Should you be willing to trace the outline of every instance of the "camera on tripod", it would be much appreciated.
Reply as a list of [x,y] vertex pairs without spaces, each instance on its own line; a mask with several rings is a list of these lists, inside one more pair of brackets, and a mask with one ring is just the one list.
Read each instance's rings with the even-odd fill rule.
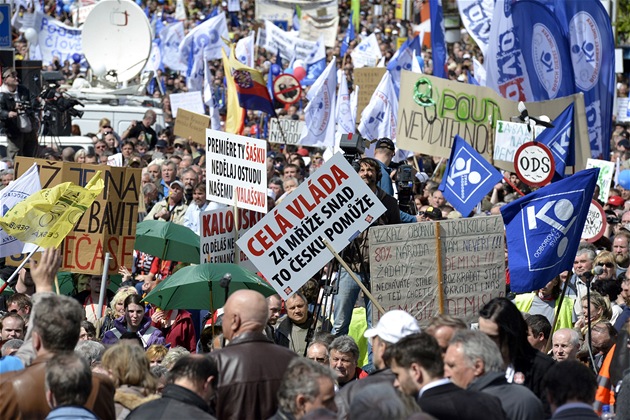
[[67,112],[70,116],[80,118],[83,116],[84,112],[74,108],[77,106],[84,106],[81,102],[75,99],[66,97],[58,91],[60,81],[65,79],[62,73],[57,71],[51,71],[49,72],[42,72],[42,78],[46,86],[41,92],[40,97],[45,102],[44,109],[45,115],[48,107],[50,111],[62,112]]

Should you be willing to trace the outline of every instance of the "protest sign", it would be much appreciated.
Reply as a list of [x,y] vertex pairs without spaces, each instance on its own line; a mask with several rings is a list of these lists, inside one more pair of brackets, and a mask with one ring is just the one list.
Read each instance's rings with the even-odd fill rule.
[[[489,117],[492,121],[507,120],[513,116],[520,115],[517,102],[505,99],[489,88],[471,85],[425,75],[420,75],[402,70],[397,130],[397,146],[402,149],[447,158],[450,153],[454,135],[458,134],[465,139],[490,162],[491,157]],[[552,121],[565,110],[570,103],[574,103],[575,153],[576,171],[583,169],[587,158],[591,156],[586,114],[583,96],[579,94],[543,102],[527,102],[527,108],[530,115],[547,115]],[[494,166],[514,173],[514,166],[512,161],[495,160]]]
[[82,30],[65,25],[59,21],[41,12],[35,12],[34,28],[38,33],[38,41],[37,45],[41,52],[41,57],[43,64],[48,65],[53,63],[53,60],[56,56],[62,64],[66,61],[73,62],[73,55],[78,54],[82,56]]
[[321,35],[324,40],[324,45],[329,48],[334,48],[336,44],[336,38],[338,30],[339,20],[339,16],[330,17],[322,19],[316,15],[312,15],[302,12],[302,18],[300,22],[300,38],[312,41],[317,41]]
[[610,188],[614,174],[615,167],[615,163],[607,161],[589,158],[586,164],[586,168],[600,168],[599,177],[598,175],[597,184],[599,187],[599,200],[603,203],[607,203],[609,195]]
[[[103,165],[92,165],[17,157],[15,168],[17,177],[36,162],[38,166],[42,188],[49,188],[64,182],[71,182],[83,187],[97,171],[101,170],[105,187],[103,192],[77,222],[74,229],[65,239],[62,246],[62,270],[79,273],[98,274],[102,272],[105,253],[109,252],[113,260],[109,263],[109,274],[118,273],[118,267],[124,265],[128,267],[132,266],[136,226],[141,187],[141,170],[122,167],[110,167]],[[6,259],[12,265],[17,265],[22,258],[14,256]]]
[[266,141],[214,130],[206,129],[206,183],[207,199],[220,203],[260,212],[267,213],[267,177],[266,160],[267,154]]
[[[218,209],[205,211],[200,214],[200,263],[235,263],[253,272],[257,271],[245,253],[240,252],[238,261],[237,262],[235,256],[236,248],[236,240],[263,218],[264,214],[248,210],[242,210],[238,212],[238,216],[236,216],[233,208],[227,207]],[[236,236],[235,227],[237,217],[238,219],[238,237]]]
[[318,16],[318,11],[322,9],[322,14],[327,17],[338,16],[338,3],[334,0],[309,0],[297,1],[293,0],[289,1],[285,0],[257,0],[255,3],[255,16],[257,20],[282,21],[292,23],[296,5],[300,7],[302,13]]
[[375,91],[387,69],[385,68],[367,67],[369,68],[354,68],[354,87],[359,86],[359,94],[357,104],[357,111],[356,115],[361,115],[362,111],[369,103]]
[[299,144],[300,137],[305,125],[305,121],[294,120],[286,118],[278,119],[272,118],[274,119],[270,119],[269,132],[269,137],[268,139],[270,143],[277,143],[294,145]]
[[594,243],[602,237],[607,227],[607,221],[605,212],[601,205],[596,201],[592,199],[589,209],[584,227],[581,235],[581,239],[591,243]]
[[186,92],[174,94],[170,95],[171,106],[171,110],[173,118],[177,118],[178,109],[181,108],[199,114],[204,114],[205,110],[202,97],[201,91],[194,91],[192,92]]
[[210,117],[204,115],[189,111],[183,108],[179,110],[174,129],[174,135],[187,139],[189,138],[196,143],[205,145],[205,139],[206,131],[210,126]]
[[[373,294],[386,311],[397,309],[405,310],[414,316],[422,327],[426,327],[431,318],[439,314],[439,293],[443,294],[445,313],[461,318],[468,324],[477,321],[479,310],[486,303],[495,297],[504,296],[505,290],[504,228],[500,215],[440,221],[438,233],[436,222],[427,222],[375,227],[369,230],[371,289]],[[438,269],[441,263],[443,273],[442,290],[439,289]],[[438,261],[436,247],[440,245],[442,261]],[[378,321],[379,315],[375,310],[373,324]],[[439,233],[440,240],[436,245],[436,237]]]
[[[494,151],[493,156],[494,160],[510,162],[514,162],[514,156],[519,147],[523,144],[532,140],[532,135],[528,128],[527,124],[518,122],[504,121],[500,120],[495,124]],[[535,131],[536,137],[546,128],[541,126],[536,126]]]
[[630,99],[626,97],[627,98],[617,98],[617,105],[616,122],[626,122],[630,121]]
[[278,206],[238,240],[237,244],[282,298],[286,299],[295,292],[334,257],[323,241],[328,242],[336,252],[341,252],[357,234],[368,228],[386,209],[383,205],[347,161],[341,153],[337,153],[294,191],[284,198]]

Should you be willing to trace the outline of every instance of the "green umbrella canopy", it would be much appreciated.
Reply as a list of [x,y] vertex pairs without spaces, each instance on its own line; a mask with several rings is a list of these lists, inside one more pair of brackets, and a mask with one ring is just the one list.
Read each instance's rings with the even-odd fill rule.
[[165,260],[183,262],[195,264],[200,263],[200,239],[198,235],[188,228],[171,222],[158,221],[154,220],[146,220],[137,224],[136,232],[135,249]]
[[[177,309],[199,309],[214,310],[225,305],[225,289],[220,286],[221,279],[227,274],[231,274],[231,281],[229,287],[229,293],[242,289],[249,289],[258,291],[267,297],[276,293],[274,289],[262,279],[253,273],[237,265],[229,263],[207,263],[199,265],[184,267],[160,283],[145,297],[144,301],[151,303],[164,310]],[[210,306],[210,296],[212,296],[212,306]]]

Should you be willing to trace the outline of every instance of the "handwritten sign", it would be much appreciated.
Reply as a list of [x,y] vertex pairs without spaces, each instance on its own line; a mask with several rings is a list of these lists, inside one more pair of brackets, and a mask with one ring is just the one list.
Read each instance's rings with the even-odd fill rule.
[[207,199],[221,203],[260,212],[267,213],[267,180],[266,159],[267,155],[266,142],[263,140],[207,129],[206,134],[206,183]]
[[[236,263],[241,266],[255,272],[256,270],[254,266],[246,255],[241,252],[238,261],[235,260],[236,242],[235,230],[237,224],[233,208],[226,207],[220,209],[205,211],[200,214],[201,221],[200,250],[200,263]],[[247,210],[239,211],[238,218],[238,237],[243,234],[257,223],[263,218],[264,214]]]
[[614,174],[615,167],[615,163],[607,161],[589,158],[586,163],[586,169],[595,167],[600,168],[597,184],[599,187],[599,200],[604,203],[607,203],[611,184]]
[[179,109],[174,129],[174,135],[187,139],[189,138],[196,143],[205,145],[205,137],[206,131],[210,126],[210,117],[187,110],[187,109],[183,108]]
[[[429,222],[375,227],[369,230],[370,250],[370,269],[372,293],[386,310],[401,309],[413,315],[424,328],[439,312],[438,297],[438,264],[442,263],[444,305],[446,313],[462,318],[468,323],[477,322],[479,309],[492,298],[505,295],[504,226],[500,215],[440,221],[440,231],[442,254],[442,261],[437,261],[436,244],[436,222]],[[375,311],[375,323],[379,316]]]
[[237,244],[284,300],[295,292],[334,257],[323,242],[328,242],[337,252],[341,252],[357,234],[368,228],[385,210],[384,206],[362,180],[341,153],[337,153],[313,174],[308,181],[303,183],[258,223],[238,240]]
[[354,80],[354,87],[359,86],[359,92],[357,102],[357,116],[360,116],[364,108],[369,104],[370,100],[387,69],[385,68],[367,67],[365,68],[356,68],[353,70]]
[[581,236],[582,240],[586,240],[587,242],[594,243],[602,237],[606,229],[607,225],[606,215],[601,205],[593,199],[590,204],[589,210]]
[[[521,145],[532,140],[532,134],[528,130],[526,124],[517,122],[505,121],[497,121],[495,128],[494,150],[493,159],[510,162],[514,162],[514,157],[516,152]],[[535,131],[536,137],[546,128],[541,126],[536,126]]]
[[294,145],[298,144],[303,129],[305,125],[304,121],[288,119],[277,119],[270,119],[269,142],[272,143],[278,143]]
[[[494,121],[505,120],[520,114],[517,102],[505,99],[489,88],[465,84],[402,70],[397,130],[397,146],[402,149],[449,158],[454,136],[458,134],[462,137],[490,162],[492,153],[489,117]],[[578,94],[549,101],[527,103],[527,109],[531,115],[548,115],[552,121],[571,103],[575,105],[574,122],[576,141],[576,171],[584,169],[584,162],[591,156],[583,95]],[[513,161],[494,160],[494,166],[514,173]]]
[[[74,229],[65,239],[62,246],[62,270],[79,273],[97,274],[102,272],[105,253],[110,252],[112,259],[109,266],[109,274],[116,274],[120,265],[132,266],[136,226],[141,187],[141,170],[132,168],[100,166],[65,162],[60,162],[18,157],[16,161],[16,175],[19,176],[35,162],[38,166],[42,188],[49,188],[64,182],[72,182],[83,187],[98,170],[102,170],[105,187],[103,192],[77,222]],[[15,261],[20,261],[21,257],[11,257]]]

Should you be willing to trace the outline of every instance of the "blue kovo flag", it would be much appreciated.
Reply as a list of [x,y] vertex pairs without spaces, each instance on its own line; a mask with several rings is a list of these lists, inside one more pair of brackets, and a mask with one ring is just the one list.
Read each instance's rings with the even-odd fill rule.
[[543,287],[552,279],[563,271],[571,269],[580,240],[599,173],[599,168],[591,168],[583,171],[531,193],[501,208],[501,212],[506,228],[508,255],[508,263],[511,281],[511,290],[516,293],[530,292]]
[[306,70],[307,74],[301,82],[301,86],[310,86],[316,81],[326,68],[326,52],[323,37],[320,37],[306,59],[305,63],[307,66]]
[[493,187],[503,178],[500,172],[491,165],[470,145],[460,136],[456,134],[445,173],[439,188],[443,192],[444,196],[452,206],[466,218],[474,208]]
[[548,100],[571,95],[575,93],[573,70],[569,48],[569,44],[563,34],[562,26],[555,15],[543,4],[534,0],[520,0],[512,5],[512,16],[515,34],[520,43],[523,58],[526,67],[532,93],[532,100],[537,101]]
[[611,135],[614,93],[616,87],[614,70],[615,64],[615,49],[611,23],[610,19],[601,1],[579,0],[555,2],[555,13],[561,23],[567,28],[566,33],[569,39],[576,91],[584,93],[584,98],[592,158],[605,159],[609,156]]
[[334,56],[324,71],[313,85],[307,94],[308,103],[304,111],[306,123],[301,134],[299,143],[306,146],[321,147],[333,147],[335,138],[335,94],[337,86],[337,81],[336,60]]
[[344,36],[340,50],[340,56],[343,58],[345,55],[349,46],[350,42],[354,40],[356,36],[355,29],[353,22],[353,11],[351,13],[348,26],[346,32]]
[[537,136],[536,140],[549,148],[553,155],[555,163],[555,172],[553,180],[558,180],[564,178],[565,170],[568,163],[574,156],[574,136],[573,125],[574,105],[572,102],[553,122],[554,128],[547,128],[541,132],[541,134]]
[[444,26],[443,17],[442,0],[429,0],[430,8],[431,34],[432,53],[433,61],[433,75],[437,77],[448,78],[445,70],[446,56],[446,46],[444,34]]

